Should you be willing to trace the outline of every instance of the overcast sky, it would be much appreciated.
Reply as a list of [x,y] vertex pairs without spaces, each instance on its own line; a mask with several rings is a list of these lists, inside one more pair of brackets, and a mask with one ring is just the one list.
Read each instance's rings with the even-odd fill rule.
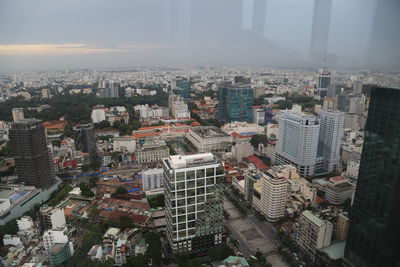
[[323,65],[334,68],[371,66],[376,68],[399,69],[400,63],[400,0],[318,0],[328,2],[332,1],[326,52],[323,58],[313,58],[310,54],[314,13],[314,0],[34,0],[0,0],[0,70],[92,68],[148,66],[176,66],[255,65],[285,67],[314,67]]

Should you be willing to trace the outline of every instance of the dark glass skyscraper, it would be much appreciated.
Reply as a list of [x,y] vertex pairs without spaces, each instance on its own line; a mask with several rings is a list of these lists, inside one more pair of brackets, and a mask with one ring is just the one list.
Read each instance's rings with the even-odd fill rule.
[[94,163],[98,162],[99,158],[97,153],[96,140],[95,134],[94,132],[94,128],[92,124],[82,124],[75,127],[74,128],[74,133],[75,147],[79,150],[86,153],[89,153],[90,163]]
[[219,120],[226,122],[238,121],[253,122],[252,106],[254,102],[254,91],[250,84],[222,84],[219,89],[218,98],[219,102],[218,109],[218,116]]
[[46,189],[51,187],[55,182],[55,176],[54,171],[46,141],[45,129],[41,120],[33,119],[25,119],[12,123],[9,133],[13,157],[14,157],[18,179],[26,185],[34,186],[38,188]]
[[350,227],[345,252],[345,262],[351,266],[373,267],[371,266],[399,266],[400,262],[400,137],[400,88],[381,88],[377,87],[372,89],[367,121],[366,126],[364,143],[354,202],[350,216]]

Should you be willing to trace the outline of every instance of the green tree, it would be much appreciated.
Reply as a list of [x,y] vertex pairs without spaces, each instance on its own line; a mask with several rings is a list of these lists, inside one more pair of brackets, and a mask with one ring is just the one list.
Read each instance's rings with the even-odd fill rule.
[[80,188],[82,196],[89,197],[93,197],[94,195],[94,194],[91,190],[89,186],[84,182],[81,182],[80,184]]
[[118,186],[115,192],[115,194],[127,194],[128,192],[126,188],[122,186]]
[[257,149],[259,144],[261,143],[265,145],[267,144],[267,140],[268,140],[266,135],[260,134],[257,134],[253,135],[250,141],[251,145],[256,149]]
[[119,227],[122,231],[123,230],[129,227],[129,226],[132,222],[131,218],[127,216],[122,216],[121,218],[120,216],[119,223]]
[[111,126],[110,122],[106,120],[102,121],[98,123],[95,123],[94,126],[95,129],[101,129],[110,128]]
[[7,142],[4,146],[0,148],[0,157],[7,157],[11,156],[11,147],[10,142]]

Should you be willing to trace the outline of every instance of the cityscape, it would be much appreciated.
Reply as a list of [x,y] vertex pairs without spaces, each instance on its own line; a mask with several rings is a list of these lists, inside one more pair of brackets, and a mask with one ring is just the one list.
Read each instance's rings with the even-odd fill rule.
[[[0,44],[0,266],[43,267],[47,266],[222,267],[400,267],[400,88],[399,53],[387,58],[400,39],[388,38],[393,45],[374,53],[378,42],[371,41],[370,46],[373,56],[360,65],[348,65],[345,60],[356,62],[355,57],[330,53],[329,31],[338,6],[333,1],[307,0],[313,7],[307,60],[285,61],[280,65],[270,62],[261,65],[256,59],[235,63],[241,57],[215,58],[224,61],[217,64],[212,59],[212,53],[189,64],[174,62],[127,65],[120,45],[107,45],[102,48],[73,43],[65,44]],[[172,20],[166,22],[176,41],[185,44],[197,30],[195,9],[203,6],[194,0],[163,3]],[[242,14],[241,28],[257,40],[267,33],[269,8],[278,7],[274,0],[242,0],[239,10]],[[387,20],[378,19],[386,14],[400,25],[396,12],[390,11],[384,1],[374,0],[376,7],[371,37],[377,36]],[[212,41],[214,29],[210,29],[208,44],[198,43],[198,47],[220,44],[218,38]],[[250,59],[259,47],[246,44]],[[13,13],[18,4],[6,3],[5,9]],[[393,10],[400,10],[398,2],[391,0]],[[165,52],[169,56],[179,53],[172,48]],[[232,12],[239,7],[224,2]],[[190,47],[192,53],[201,58],[203,54]],[[88,60],[93,55],[106,64]],[[12,34],[0,30],[0,34],[12,39]],[[142,56],[152,58],[142,46]],[[210,15],[210,22],[224,20]],[[151,33],[152,26],[144,23],[143,27]],[[30,61],[42,58],[37,66]],[[45,11],[45,0],[38,3]],[[162,59],[163,53],[152,51]],[[246,35],[236,32],[239,39]],[[19,60],[26,61],[26,69]]]

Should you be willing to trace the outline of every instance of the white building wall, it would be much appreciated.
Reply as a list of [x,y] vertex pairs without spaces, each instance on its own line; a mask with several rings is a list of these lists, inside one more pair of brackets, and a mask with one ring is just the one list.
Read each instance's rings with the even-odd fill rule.
[[163,169],[161,168],[157,168],[155,169],[149,169],[142,172],[142,178],[143,190],[146,191],[158,188],[161,188],[163,185]]
[[32,229],[33,225],[33,221],[31,217],[25,216],[24,216],[17,220],[17,224],[19,229],[19,231],[29,230]]
[[56,228],[67,225],[66,224],[66,221],[63,208],[54,208],[52,214],[50,215],[51,223],[53,228]]
[[106,120],[105,110],[104,109],[96,108],[94,110],[93,108],[91,115],[91,119],[93,123],[98,123],[102,121]]
[[317,156],[318,141],[320,125],[316,124],[316,120],[315,116],[295,113],[286,111],[281,114],[279,121],[279,138],[276,147],[276,165],[291,164],[297,167],[299,174],[303,176],[309,176],[314,175]]

